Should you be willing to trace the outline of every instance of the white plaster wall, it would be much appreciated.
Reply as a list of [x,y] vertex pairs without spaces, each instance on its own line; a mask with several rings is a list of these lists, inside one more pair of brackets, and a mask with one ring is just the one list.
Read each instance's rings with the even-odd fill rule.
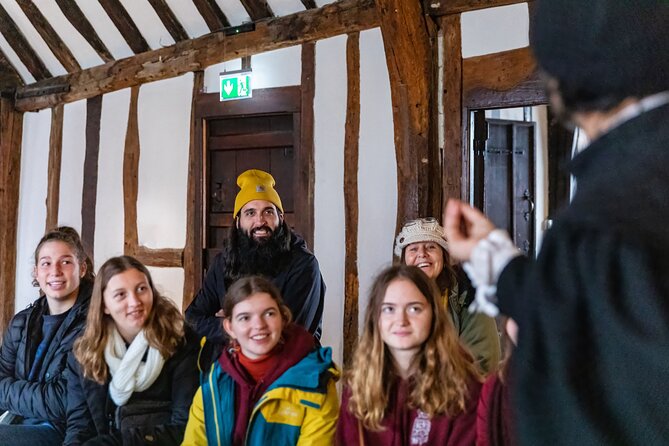
[[87,112],[85,100],[64,105],[62,150],[58,221],[59,225],[71,226],[81,233],[82,220],[81,207],[82,203],[83,171],[85,156],[85,133],[81,129],[85,129]]
[[19,202],[17,232],[16,282],[15,311],[19,311],[23,309],[38,297],[38,289],[31,285],[34,262],[33,252],[37,244],[44,233],[46,217],[46,201],[49,141],[51,118],[51,110],[47,109],[36,113],[28,113],[24,114],[19,194],[21,198]]
[[146,84],[141,87],[138,100],[138,114],[140,154],[139,167],[137,211],[139,244],[152,248],[183,248],[185,244],[186,220],[186,196],[188,169],[188,155],[190,140],[190,124],[193,78],[192,72],[179,77]]
[[[267,52],[251,56],[251,66],[253,75],[252,88],[255,89],[301,85],[301,45]],[[235,59],[230,61],[210,66],[205,69],[204,86],[205,92],[211,93],[220,92],[219,74],[228,71],[235,71],[241,69],[241,59]]]
[[[96,202],[96,216],[94,250],[94,265],[96,272],[109,257],[122,255],[124,250],[124,219],[123,196],[123,158],[130,100],[130,88],[103,95],[100,129],[100,144],[98,158],[98,178]],[[85,126],[80,130],[85,133]]]
[[344,142],[346,107],[347,74],[346,63],[346,35],[332,38],[316,42],[314,116],[314,153],[315,175],[314,206],[314,251],[327,287],[323,315],[323,345],[332,346],[335,361],[341,365],[343,345],[342,332],[344,297],[345,228],[343,179],[344,173]]
[[361,104],[358,191],[359,205],[358,246],[358,267],[360,287],[359,307],[360,311],[359,326],[362,327],[368,297],[368,293],[375,275],[392,262],[392,256],[397,208],[397,169],[394,140],[394,131],[390,85],[383,43],[380,28],[360,32],[360,64]]
[[529,17],[527,3],[520,3],[512,5],[494,8],[483,9],[464,13],[461,16],[462,44],[462,56],[465,58],[529,46]]

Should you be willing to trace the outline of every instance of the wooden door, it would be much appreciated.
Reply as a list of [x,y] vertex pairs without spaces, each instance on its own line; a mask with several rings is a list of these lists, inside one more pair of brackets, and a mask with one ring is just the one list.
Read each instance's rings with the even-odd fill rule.
[[485,118],[484,111],[476,111],[474,115],[474,202],[498,227],[508,230],[515,244],[528,255],[533,256],[535,251],[534,174],[534,140],[535,124],[531,122],[515,121]]
[[248,169],[259,169],[270,173],[276,181],[276,190],[281,198],[285,217],[289,225],[294,226],[294,211],[295,195],[302,199],[294,181],[296,170],[294,118],[292,113],[285,114],[261,115],[215,119],[209,121],[207,140],[207,190],[208,194],[206,235],[204,260],[206,269],[220,249],[232,223],[235,198],[239,189],[236,183],[237,176]]
[[194,269],[203,273],[196,276],[195,289],[201,288],[202,279],[214,257],[220,250],[229,228],[233,223],[234,200],[239,189],[236,184],[237,176],[245,170],[255,168],[267,171],[273,175],[276,181],[276,188],[281,198],[287,223],[303,236],[311,248],[313,240],[313,141],[304,135],[311,135],[307,127],[314,125],[311,120],[303,120],[301,114],[303,97],[299,86],[254,90],[252,99],[220,102],[216,93],[200,93],[195,100],[195,144],[197,149],[194,166],[196,187],[194,228],[196,241]]

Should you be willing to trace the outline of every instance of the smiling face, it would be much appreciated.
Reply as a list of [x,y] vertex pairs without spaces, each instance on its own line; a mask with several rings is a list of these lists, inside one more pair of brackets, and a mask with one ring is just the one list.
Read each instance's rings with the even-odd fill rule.
[[251,359],[256,359],[271,352],[281,339],[284,322],[276,300],[269,294],[264,292],[259,292],[253,294],[233,307],[231,316],[223,321],[224,328],[230,337],[237,340],[244,355]]
[[103,293],[104,313],[112,318],[119,332],[125,341],[130,343],[141,330],[149,316],[153,306],[153,293],[147,277],[139,270],[132,268],[115,275],[109,280]]
[[66,242],[53,240],[46,242],[41,246],[37,256],[37,263],[34,269],[34,277],[47,298],[51,314],[59,314],[71,308],[77,298],[80,281],[86,270],[85,264],[80,264],[72,248]]
[[237,227],[242,230],[250,237],[257,241],[263,241],[269,239],[273,233],[277,230],[282,222],[282,217],[273,203],[263,200],[253,200],[244,205],[240,211]]
[[442,247],[436,243],[432,242],[418,242],[409,245],[405,248],[404,257],[406,265],[419,267],[429,278],[434,279],[440,274],[444,267],[444,253]]
[[421,346],[429,337],[432,320],[432,309],[427,300],[414,283],[409,280],[401,278],[391,281],[387,288],[380,308],[379,327],[381,338],[395,358],[411,356],[418,352]]

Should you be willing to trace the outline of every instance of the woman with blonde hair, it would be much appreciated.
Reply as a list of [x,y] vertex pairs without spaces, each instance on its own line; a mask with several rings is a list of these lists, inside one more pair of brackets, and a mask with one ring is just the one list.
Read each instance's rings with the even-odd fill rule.
[[440,301],[440,295],[435,283],[415,266],[397,265],[382,271],[373,284],[366,313],[363,331],[346,378],[337,431],[337,444],[349,446],[382,444],[391,446],[412,445],[475,445],[476,405],[481,387],[479,375],[471,357],[461,346],[452,323]]
[[84,334],[75,344],[73,354],[68,363],[72,376],[68,381],[67,427],[64,445],[90,444],[145,444],[176,445],[182,441],[190,404],[198,384],[196,361],[198,347],[197,338],[184,324],[182,315],[173,303],[156,290],[149,272],[142,263],[130,256],[110,258],[99,270],[94,286]]

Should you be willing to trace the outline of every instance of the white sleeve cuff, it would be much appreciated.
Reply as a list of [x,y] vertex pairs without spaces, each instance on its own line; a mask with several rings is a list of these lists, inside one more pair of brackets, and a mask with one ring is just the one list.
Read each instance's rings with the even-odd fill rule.
[[521,253],[511,240],[507,232],[500,229],[496,229],[491,232],[474,247],[469,260],[463,264],[463,268],[471,280],[476,292],[474,300],[469,307],[469,312],[481,312],[493,317],[499,315],[499,310],[497,306],[496,289],[497,281],[501,272],[510,261]]

